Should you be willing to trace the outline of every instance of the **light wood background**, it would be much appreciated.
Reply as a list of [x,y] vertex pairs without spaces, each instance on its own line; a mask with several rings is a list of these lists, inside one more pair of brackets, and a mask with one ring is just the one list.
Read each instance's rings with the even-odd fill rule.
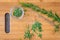
[[[5,21],[4,16],[6,12],[10,12],[10,9],[13,7],[18,5],[18,1],[16,0],[0,0],[0,40],[20,40],[20,39],[24,40],[24,33],[26,29],[28,24],[31,26],[32,23],[36,20],[42,23],[43,25],[42,24],[43,33],[42,31],[43,36],[42,39],[41,39],[36,36],[35,36],[30,40],[60,40],[60,32],[56,32],[55,34],[54,30],[54,26],[53,26],[43,19],[38,17],[37,13],[31,10],[32,9],[26,9],[29,11],[25,12],[25,15],[24,16],[21,20],[11,17],[10,24],[10,30],[11,28],[10,33],[6,34],[5,31],[5,26],[4,25]],[[57,13],[60,17],[60,0],[48,0],[50,1],[46,0],[29,0],[23,1],[25,0],[18,0],[21,2],[29,2],[34,4],[42,8],[46,8],[44,9],[48,10],[52,9],[53,12],[57,12]],[[42,16],[46,17],[47,19],[49,18],[44,15]],[[42,15],[41,13],[40,15]],[[26,40],[28,40],[27,38]]]
[[[21,1],[33,1],[40,2],[38,1],[47,2],[60,2],[60,0],[19,0]],[[0,2],[17,2],[18,0],[0,0]]]

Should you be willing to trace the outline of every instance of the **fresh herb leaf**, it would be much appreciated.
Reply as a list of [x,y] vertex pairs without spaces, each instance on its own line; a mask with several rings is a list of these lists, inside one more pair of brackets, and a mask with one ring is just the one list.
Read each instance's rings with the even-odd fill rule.
[[26,7],[30,8],[31,6],[31,4],[27,3],[28,4],[24,3],[19,3],[22,4],[23,7]]
[[33,5],[32,8],[34,10],[38,12],[42,11],[41,10],[38,6]]
[[55,26],[55,32],[59,31],[59,26],[60,24],[56,25]]
[[33,35],[34,34],[30,33],[29,26],[28,28],[24,35],[24,38],[28,38],[28,39],[32,38]]
[[32,30],[37,34],[38,34],[39,37],[42,38],[42,34],[40,34],[36,33],[36,30],[41,33],[42,31],[42,27],[41,26],[42,24],[40,22],[36,21],[35,22],[32,26]]
[[38,34],[38,37],[42,38],[42,34]]
[[59,17],[55,12],[54,21],[56,21],[60,22],[60,18]]
[[35,30],[38,30],[40,33],[42,30],[41,26],[42,24],[37,21],[32,25],[32,29],[35,33]]
[[39,30],[37,31],[42,32],[42,29],[40,28],[37,29]]
[[32,36],[32,35],[28,29],[27,31],[26,31],[24,36],[26,37],[24,38],[29,38],[29,40]]
[[22,15],[22,10],[20,8],[16,8],[13,13],[14,16],[19,17]]
[[21,3],[23,7],[26,7],[31,8],[36,11],[39,12],[40,10],[40,8],[39,7],[34,5],[31,3]]
[[52,17],[54,17],[54,13],[53,15],[52,11],[49,11],[48,13],[48,17],[54,18]]
[[32,29],[35,33],[36,28],[37,28],[35,24],[33,26],[32,24]]
[[41,13],[46,14],[48,13],[47,10],[43,9],[41,9]]

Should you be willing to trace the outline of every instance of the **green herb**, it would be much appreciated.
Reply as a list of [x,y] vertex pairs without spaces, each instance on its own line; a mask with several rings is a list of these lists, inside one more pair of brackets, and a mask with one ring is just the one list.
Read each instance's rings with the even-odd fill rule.
[[42,34],[38,34],[38,37],[42,38]]
[[22,15],[22,10],[20,8],[16,8],[13,13],[14,16],[19,17]]
[[56,14],[52,13],[52,11],[48,11],[44,9],[41,9],[41,8],[37,6],[32,4],[33,3],[21,3],[23,7],[26,7],[31,8],[35,11],[40,12],[43,14],[47,14],[48,16],[49,17],[54,19],[55,20],[60,22],[60,17]]
[[24,38],[28,38],[30,40],[30,37],[31,39],[33,35],[34,34],[30,33],[29,27],[28,30],[25,32],[24,37]]
[[[53,11],[48,11],[44,9],[42,9],[39,7],[31,3],[21,3],[23,7],[31,8],[33,10],[37,12],[41,12],[43,14],[47,15],[48,17],[53,19],[53,21],[58,21],[56,22],[60,23],[60,18],[57,14],[52,12]],[[32,28],[33,30],[34,32],[36,28],[37,28],[34,24]],[[56,25],[56,24],[55,23],[55,25]],[[40,31],[41,31],[41,30],[40,29]]]
[[28,7],[29,8],[34,5],[30,4],[32,3],[26,3],[28,4],[24,3],[21,3],[23,7]]
[[21,3],[23,7],[33,8],[32,9],[39,12],[40,11],[41,11],[39,7],[34,5],[31,3]]
[[[37,21],[36,20],[34,24],[32,24],[32,29],[31,27],[32,31],[34,31],[37,35],[42,38],[42,34],[39,34],[39,36],[37,32],[35,32],[36,30],[40,33],[42,32],[41,24],[42,26],[42,24]],[[24,35],[24,38],[28,38],[30,40],[34,34],[32,33],[30,33],[30,31],[29,26]]]
[[27,31],[26,31],[24,36],[26,37],[24,38],[29,38],[29,40],[32,36],[32,35],[28,29]]
[[[36,33],[36,29],[40,34],[42,31],[42,27],[41,26],[42,24],[37,21],[32,25],[32,30],[37,34],[39,33]],[[42,34],[37,35],[41,38],[42,38]]]
[[32,30],[35,32],[37,29],[40,33],[42,30],[41,26],[42,24],[37,21],[32,25]]
[[54,17],[54,13],[53,15],[52,11],[49,11],[48,13],[48,17],[54,18],[52,17]]
[[55,12],[54,21],[56,21],[60,22],[60,18]]
[[47,10],[43,9],[42,8],[40,12],[43,14],[48,14]]
[[56,25],[55,26],[55,32],[59,31],[59,26],[60,24]]

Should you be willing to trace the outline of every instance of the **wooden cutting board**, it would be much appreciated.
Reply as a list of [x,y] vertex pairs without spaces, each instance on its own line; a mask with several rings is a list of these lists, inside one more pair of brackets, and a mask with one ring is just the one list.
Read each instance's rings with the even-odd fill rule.
[[[54,26],[53,26],[43,19],[38,17],[36,12],[35,12],[30,9],[26,12],[25,13],[24,17],[20,20],[21,19],[15,19],[17,18],[10,17],[10,33],[6,34],[8,33],[5,33],[5,13],[8,12],[9,13],[10,12],[10,8],[11,8],[18,5],[18,3],[16,2],[0,2],[0,40],[20,40],[20,39],[24,40],[24,33],[26,29],[28,24],[31,26],[32,23],[36,20],[42,23],[43,25],[42,24],[42,29],[45,30],[41,33],[43,34],[42,39],[43,40],[60,40],[60,32],[58,32],[54,33]],[[38,6],[47,10],[51,10],[50,9],[54,12],[58,12],[57,13],[60,17],[60,2],[30,2],[37,5]],[[37,36],[34,37],[30,40],[42,40],[39,38],[37,38]],[[46,17],[45,15],[44,17]],[[47,16],[47,18],[48,18],[48,17]]]

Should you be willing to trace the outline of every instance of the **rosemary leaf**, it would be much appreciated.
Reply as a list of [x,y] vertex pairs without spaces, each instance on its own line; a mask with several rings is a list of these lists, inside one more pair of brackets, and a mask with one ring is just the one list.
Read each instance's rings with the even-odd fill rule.
[[36,28],[40,33],[42,29],[41,26],[42,24],[37,21],[32,25],[32,29],[35,33]]
[[38,37],[42,38],[42,34],[38,34]]
[[55,32],[59,31],[59,26],[60,24],[56,25],[55,26]]
[[27,4],[25,3],[21,3],[23,7],[27,7],[30,8],[31,6],[28,2]]
[[49,11],[48,13],[48,17],[53,18],[54,16],[55,15],[51,12],[53,11]]
[[45,9],[41,9],[41,13],[43,14],[47,14],[48,13]]
[[28,30],[25,32],[24,37],[24,38],[28,38],[28,39],[32,38],[33,34],[31,33],[30,32],[29,27]]
[[54,21],[56,21],[60,22],[60,18],[59,17],[55,12]]

